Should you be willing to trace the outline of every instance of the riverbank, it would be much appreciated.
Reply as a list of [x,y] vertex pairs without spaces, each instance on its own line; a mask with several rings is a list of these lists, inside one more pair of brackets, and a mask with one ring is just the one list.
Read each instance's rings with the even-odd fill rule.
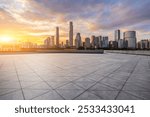
[[97,50],[83,50],[69,49],[65,49],[63,50],[41,50],[27,51],[14,51],[0,52],[0,54],[27,54],[42,53],[78,53],[85,54],[83,53],[92,54],[103,54],[104,52],[104,50],[103,49]]

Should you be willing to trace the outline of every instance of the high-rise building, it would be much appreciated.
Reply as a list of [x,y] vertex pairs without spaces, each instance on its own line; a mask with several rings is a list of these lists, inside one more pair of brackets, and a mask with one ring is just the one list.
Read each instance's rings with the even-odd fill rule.
[[51,38],[51,47],[54,47],[55,45],[54,36],[49,37]]
[[69,46],[69,40],[66,40],[66,44],[65,47],[68,48]]
[[44,41],[44,47],[47,48],[51,48],[55,46],[54,41],[54,36],[49,36],[51,37],[47,37]]
[[136,31],[126,31],[128,32],[124,32],[124,40],[127,41],[127,48],[134,49],[136,48]]
[[95,48],[99,48],[99,37],[95,37]]
[[148,47],[150,50],[150,38],[148,41]]
[[91,47],[90,42],[90,38],[86,37],[88,38],[85,38],[85,48],[90,48]]
[[70,24],[69,28],[70,26],[69,31],[69,46],[72,47],[73,47],[73,22],[70,22]]
[[56,47],[59,47],[59,27],[56,27]]
[[50,46],[50,37],[48,37],[44,40],[44,44],[45,48],[49,48]]
[[109,46],[108,36],[104,36],[106,37],[103,37],[102,44],[103,49],[104,48],[108,48]]
[[102,36],[97,37],[99,38],[99,48],[102,48]]
[[120,38],[120,30],[115,30],[115,41],[118,42]]
[[140,46],[141,44],[141,49],[148,49],[149,48],[149,44],[148,40],[144,39],[142,41],[141,39]]
[[109,47],[110,49],[114,49],[119,48],[117,46],[117,42],[115,41],[109,41]]
[[124,48],[124,43],[123,39],[119,39],[118,42],[118,48],[120,49]]
[[75,47],[78,48],[82,46],[82,43],[80,33],[77,33],[75,40]]
[[95,48],[96,44],[95,37],[93,34],[91,37],[91,42],[92,48]]

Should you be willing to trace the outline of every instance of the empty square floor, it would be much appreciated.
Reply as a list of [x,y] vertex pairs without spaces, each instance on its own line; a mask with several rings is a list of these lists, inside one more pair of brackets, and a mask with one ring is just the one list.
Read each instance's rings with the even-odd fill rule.
[[0,55],[0,99],[3,100],[111,100],[145,100],[150,99],[150,56],[131,55],[123,54],[113,54],[109,53],[103,54],[46,54],[22,54]]

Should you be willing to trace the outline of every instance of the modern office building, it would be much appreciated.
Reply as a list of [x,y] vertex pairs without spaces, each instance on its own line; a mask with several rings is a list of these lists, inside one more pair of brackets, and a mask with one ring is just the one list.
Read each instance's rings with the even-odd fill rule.
[[70,22],[69,27],[69,46],[72,47],[73,47],[73,22]]
[[123,39],[119,39],[118,42],[118,48],[120,49],[124,48],[124,40]]
[[66,40],[66,44],[65,47],[68,48],[69,46],[69,40]]
[[102,36],[97,37],[99,38],[99,48],[102,48]]
[[86,37],[88,38],[85,38],[85,48],[90,48],[91,46],[90,42],[90,38]]
[[136,31],[128,31],[124,32],[124,40],[127,41],[127,48],[134,49],[136,48]]
[[150,38],[148,41],[148,47],[150,50]]
[[49,37],[51,38],[51,47],[54,47],[55,45],[54,36]]
[[117,49],[118,47],[117,46],[117,42],[115,41],[109,41],[109,48],[112,49]]
[[80,34],[81,33],[77,33],[75,40],[75,47],[77,48],[82,47],[82,42]]
[[56,27],[56,46],[58,49],[59,45],[59,27]]
[[116,42],[118,42],[120,39],[120,30],[115,30],[115,37],[114,37]]
[[51,37],[47,37],[44,41],[44,47],[47,48],[53,48],[55,46],[54,41],[54,36],[49,36]]
[[50,37],[46,37],[48,38],[44,40],[44,46],[45,48],[49,48],[50,46]]
[[108,48],[109,47],[109,43],[108,36],[104,36],[102,40],[102,48]]
[[140,46],[141,48],[139,49],[148,49],[149,47],[149,41],[145,39],[140,41]]
[[91,44],[92,48],[95,48],[96,44],[95,37],[93,34],[91,37]]
[[99,37],[95,37],[95,48],[99,48]]

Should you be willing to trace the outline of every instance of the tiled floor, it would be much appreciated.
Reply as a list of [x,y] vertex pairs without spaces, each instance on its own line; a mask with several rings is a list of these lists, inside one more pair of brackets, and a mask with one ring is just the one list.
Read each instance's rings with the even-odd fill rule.
[[0,55],[0,99],[3,100],[7,99],[14,100],[12,99],[27,100],[48,100],[57,99],[62,100],[66,99],[75,100],[95,99],[99,100],[104,99],[138,99],[150,99],[150,56],[142,56],[119,54],[113,54],[107,53],[105,54],[32,54]]

